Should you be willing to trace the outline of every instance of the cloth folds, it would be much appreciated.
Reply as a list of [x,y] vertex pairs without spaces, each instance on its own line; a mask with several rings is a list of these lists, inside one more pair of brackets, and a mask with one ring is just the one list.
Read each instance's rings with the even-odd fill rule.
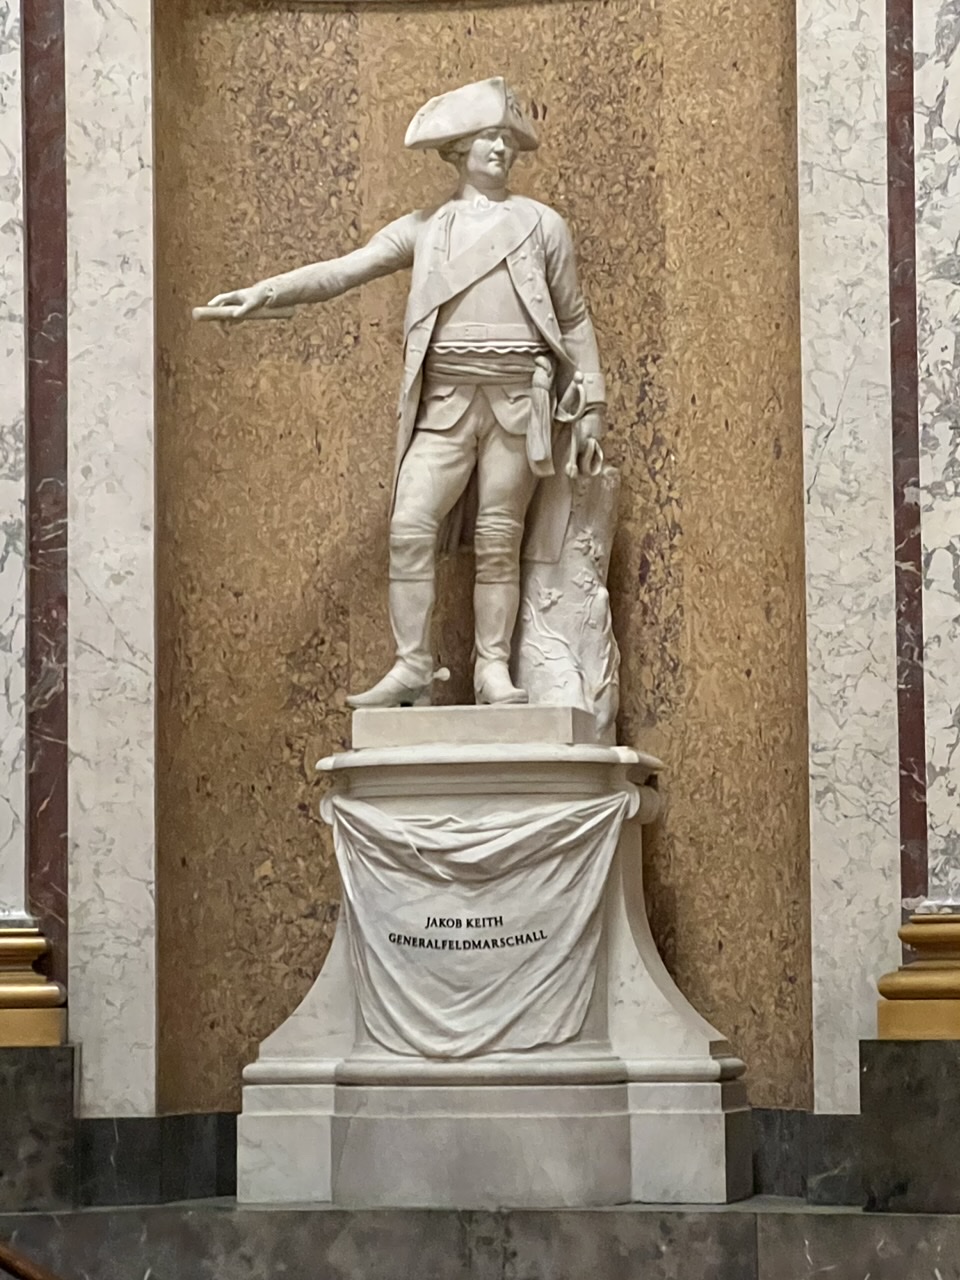
[[594,986],[604,890],[623,821],[631,806],[630,791],[572,802],[548,802],[518,811],[505,807],[495,814],[465,820],[452,817],[396,818],[365,802],[342,796],[331,797],[330,806],[359,1006],[366,1026],[376,1041],[395,1053],[445,1059],[564,1043],[581,1031]]

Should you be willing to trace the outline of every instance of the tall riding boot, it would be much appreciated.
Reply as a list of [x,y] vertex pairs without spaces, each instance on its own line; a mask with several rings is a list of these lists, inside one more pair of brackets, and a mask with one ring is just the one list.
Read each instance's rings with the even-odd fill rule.
[[527,703],[527,693],[513,685],[509,670],[510,648],[519,605],[519,548],[522,526],[518,524],[508,530],[485,531],[479,523],[475,537],[476,563],[476,581],[474,591],[475,636],[476,658],[474,676],[475,695],[478,704],[506,703],[510,704]]
[[390,545],[391,556],[389,594],[389,616],[396,644],[396,659],[390,671],[370,689],[362,693],[348,696],[347,703],[354,708],[387,707],[410,705],[429,705],[431,682],[442,675],[435,670],[430,644],[431,623],[435,597],[435,538],[391,536]]

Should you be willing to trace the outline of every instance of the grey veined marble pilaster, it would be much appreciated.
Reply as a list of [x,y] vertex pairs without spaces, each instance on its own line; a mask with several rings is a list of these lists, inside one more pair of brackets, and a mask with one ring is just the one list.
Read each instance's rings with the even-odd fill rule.
[[857,1111],[858,1041],[875,1030],[875,976],[896,965],[899,916],[898,746],[891,435],[885,83],[885,0],[799,0],[797,11],[800,259],[806,550],[815,1106],[821,1112]]
[[955,0],[918,0],[914,5],[916,226],[921,518],[923,557],[924,671],[926,739],[929,898],[936,904],[960,904],[960,776],[957,753],[960,732],[960,396],[960,46],[960,17]]
[[152,25],[149,0],[120,0],[107,6],[68,1],[64,8],[67,178],[69,405],[68,457],[69,627],[70,1035],[83,1046],[79,1105],[82,1116],[148,1116],[155,1110],[156,1016],[156,932],[154,820],[153,377]]
[[26,646],[24,482],[25,478],[24,283],[23,186],[20,0],[0,0],[0,779],[0,918],[21,916],[25,908],[25,688]]

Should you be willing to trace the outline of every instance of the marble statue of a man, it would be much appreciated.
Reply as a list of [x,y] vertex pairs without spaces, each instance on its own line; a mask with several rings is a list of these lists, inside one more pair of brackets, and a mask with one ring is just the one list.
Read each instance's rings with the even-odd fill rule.
[[[594,332],[579,285],[570,231],[558,213],[532,199],[512,194],[506,184],[517,153],[538,147],[535,130],[502,77],[468,85],[432,99],[416,114],[405,135],[408,148],[435,149],[458,170],[454,196],[434,210],[412,212],[383,228],[363,247],[340,258],[312,264],[215,297],[209,305],[230,307],[235,319],[275,307],[325,301],[385,274],[413,267],[405,321],[404,372],[399,405],[395,479],[390,530],[389,613],[397,650],[394,665],[374,687],[347,699],[353,707],[384,707],[428,702],[435,671],[431,634],[437,552],[458,543],[471,524],[475,552],[475,692],[478,703],[525,703],[528,694],[512,682],[509,660],[519,601],[519,568],[526,516],[538,484],[552,476],[549,501],[538,501],[537,530],[527,529],[527,554],[540,559],[556,558],[570,511],[570,473],[599,467],[605,393]],[[559,446],[560,432],[569,444],[568,462]]]

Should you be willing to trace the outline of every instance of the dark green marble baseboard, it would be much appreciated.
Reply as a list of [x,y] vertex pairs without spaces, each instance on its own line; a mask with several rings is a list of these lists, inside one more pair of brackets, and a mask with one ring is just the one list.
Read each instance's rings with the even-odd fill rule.
[[[149,1205],[233,1195],[236,1188],[236,1115],[229,1113],[73,1119],[73,1049],[0,1051],[0,1213],[96,1206]],[[805,1198],[810,1204],[863,1205],[859,1116],[816,1116],[803,1111],[753,1110],[754,1194]]]
[[[230,1113],[73,1119],[75,1051],[69,1046],[58,1049],[0,1049],[0,1213],[94,1206],[146,1205],[233,1195],[236,1188],[236,1116]],[[815,1204],[861,1205],[866,1201],[863,1189],[860,1116],[817,1116],[806,1112],[753,1109],[754,1190],[756,1194],[799,1197]]]
[[863,1160],[866,1207],[871,1211],[960,1214],[960,1148],[956,1139],[960,1125],[960,1094],[956,1088],[960,1071],[960,1042],[943,1040],[915,1041],[861,1041],[861,1093],[864,1137]]
[[[224,1113],[141,1118],[85,1119],[78,1123],[76,1204],[83,1206],[167,1203],[173,1201],[235,1194],[236,1116]],[[864,1200],[859,1115],[817,1115],[801,1111],[753,1109],[754,1194],[806,1199],[809,1204],[863,1206]],[[0,1204],[0,1209],[17,1207]]]
[[72,1046],[0,1048],[0,1213],[32,1208],[54,1211],[75,1204],[76,1128],[74,1117],[74,1089],[75,1055]]
[[960,1280],[960,1217],[865,1214],[857,1210],[813,1208],[800,1201],[756,1199],[717,1209],[636,1207],[601,1210],[479,1212],[306,1209],[239,1209],[229,1201],[0,1217],[0,1235],[66,1280],[128,1280],[149,1275],[150,1280],[486,1280],[812,1280],[824,1277],[835,1280]]
[[864,1204],[861,1115],[847,1114],[817,1114],[796,1110],[755,1109],[753,1113],[754,1194],[801,1198],[813,1205],[851,1206],[860,1207]]
[[229,1113],[210,1113],[110,1119],[82,1119],[77,1122],[77,1158],[75,1174],[75,1204],[82,1206],[112,1206],[155,1204],[232,1195],[236,1192],[236,1115]]

